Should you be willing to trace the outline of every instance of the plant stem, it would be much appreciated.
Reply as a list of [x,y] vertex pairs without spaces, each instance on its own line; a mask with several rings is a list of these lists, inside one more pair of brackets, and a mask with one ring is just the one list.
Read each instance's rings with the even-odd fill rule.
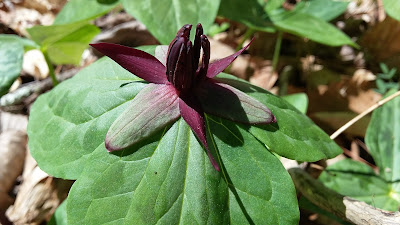
[[57,80],[55,75],[53,66],[51,62],[47,53],[47,51],[42,51],[43,54],[47,64],[49,70],[49,74],[52,80],[53,84],[53,86],[55,86],[59,83],[58,80]]
[[334,139],[351,126],[363,117],[371,112],[376,109],[393,99],[398,96],[400,96],[400,91],[398,91],[393,94],[379,101],[363,112],[351,120],[341,127],[329,137],[333,140]]
[[251,28],[249,28],[245,33],[243,36],[243,37],[241,41],[238,45],[235,50],[235,52],[239,51],[243,46],[244,42],[252,35],[254,34],[255,30]]
[[278,34],[277,39],[275,45],[274,53],[273,55],[272,66],[273,72],[276,72],[277,67],[279,59],[281,46],[282,42],[283,33],[282,31],[278,31]]

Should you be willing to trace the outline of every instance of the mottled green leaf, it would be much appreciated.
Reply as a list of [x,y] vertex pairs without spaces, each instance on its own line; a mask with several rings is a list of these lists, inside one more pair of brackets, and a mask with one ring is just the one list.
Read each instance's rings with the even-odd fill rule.
[[219,15],[223,16],[242,23],[254,29],[269,32],[273,32],[277,29],[315,41],[326,45],[333,46],[350,45],[357,46],[348,36],[331,24],[326,22],[331,19],[344,12],[348,3],[341,1],[323,0],[303,1],[298,4],[294,10],[286,10],[280,7],[284,1],[269,1],[251,0],[247,1],[227,0],[222,0]]
[[[272,23],[265,12],[263,5],[261,5],[259,1],[255,0],[240,1],[234,0],[222,0],[221,5],[219,9],[218,14],[222,16],[238,22],[240,22],[251,28],[263,31],[270,32],[274,32],[275,30]],[[269,10],[275,9],[279,4],[267,4]],[[272,2],[275,3],[276,1]]]
[[0,96],[6,94],[13,83],[18,77],[22,68],[22,64],[24,51],[23,45],[17,42],[13,41],[8,41],[0,40]]
[[301,112],[305,114],[307,112],[308,104],[308,98],[306,94],[304,93],[296,93],[298,94],[294,94],[283,96],[282,95],[282,99],[286,100],[288,102],[298,109]]
[[368,166],[359,162],[348,159],[347,160],[343,160],[328,167],[321,175],[319,179],[324,183],[324,185],[338,192],[343,195],[349,196],[362,201],[379,208],[392,211],[397,211],[400,205],[400,183],[398,182],[393,183],[387,182],[383,179],[375,174],[373,170]]
[[97,27],[86,22],[80,22],[76,23],[63,25],[41,26],[36,26],[27,30],[31,37],[36,43],[40,45],[42,52],[47,53],[51,61],[56,64],[79,64],[83,50],[87,48],[89,43],[100,31]]
[[22,64],[23,60],[24,50],[28,50],[33,49],[38,47],[33,41],[13,35],[0,34],[0,96],[6,94],[13,83],[18,78],[22,68]]
[[[67,210],[69,214],[68,220],[70,224],[104,223],[117,224],[193,224],[226,224],[230,222],[240,224],[252,222],[267,224],[296,224],[298,220],[298,212],[294,189],[289,176],[276,157],[270,153],[255,139],[244,130],[236,127],[233,123],[221,126],[221,122],[217,122],[209,118],[210,132],[214,134],[216,145],[220,152],[222,162],[226,170],[223,174],[215,170],[210,163],[208,157],[187,124],[182,119],[176,122],[161,138],[162,131],[149,140],[134,146],[127,151],[108,156],[103,146],[99,147],[88,160],[93,163],[92,167],[88,165],[80,178],[76,183],[70,193]],[[243,137],[250,142],[245,145],[236,136]]]
[[284,157],[301,161],[315,161],[326,158],[333,158],[342,152],[339,146],[334,143],[324,131],[317,126],[306,116],[289,103],[270,93],[265,90],[252,85],[242,80],[236,79],[232,76],[224,74],[219,74],[219,80],[235,87],[260,101],[268,107],[276,118],[278,123],[254,126],[249,127],[249,131],[272,151]]
[[6,42],[4,41],[15,42],[20,43],[24,48],[25,51],[28,51],[33,49],[37,49],[41,46],[38,45],[33,41],[29,39],[20,37],[21,36],[6,34],[0,34],[0,42]]
[[310,0],[306,1],[302,1],[297,4],[295,9],[294,10],[300,13],[308,14],[321,19],[325,21],[329,21],[344,13],[349,3],[349,1],[345,0]]
[[331,24],[326,22],[321,19],[308,14],[303,13],[294,11],[277,10],[270,14],[270,18],[275,26],[279,29],[287,32],[293,34],[327,45],[331,46],[335,46],[348,45],[357,46],[348,36]]
[[[124,8],[127,12],[140,21],[145,24],[147,29],[163,44],[168,44],[176,36],[176,32],[185,24],[191,24],[196,25],[197,23],[201,23],[206,33],[215,20],[220,2],[220,0],[198,0],[194,1],[178,0],[165,0],[161,2],[158,0],[150,0],[146,1],[140,0],[121,0]],[[194,34],[194,29],[192,29],[192,34]]]
[[93,19],[102,15],[106,13],[115,7],[120,1],[113,1],[109,3],[105,2],[103,3],[98,0],[69,0],[66,4],[58,14],[55,19],[53,25],[67,24],[76,22],[80,21]]
[[77,179],[83,168],[90,154],[103,142],[107,131],[113,122],[122,112],[128,104],[127,103],[146,85],[141,82],[134,82],[121,87],[121,85],[137,80],[132,74],[110,60],[104,58],[92,66],[82,70],[78,76],[64,82],[56,87],[54,91],[40,96],[36,101],[31,111],[28,127],[28,134],[30,138],[29,144],[32,154],[35,158],[42,169],[55,176],[67,179]]
[[396,0],[382,0],[384,8],[387,14],[391,17],[399,21],[400,21],[400,1]]
[[[379,168],[379,175],[387,181],[400,181],[400,119],[400,98],[397,97],[374,111],[372,115],[371,121],[368,127],[366,135],[366,143],[371,154],[376,164]],[[394,89],[386,95],[387,96],[394,93]]]
[[214,117],[207,117],[208,135],[214,137],[213,146],[218,148],[223,167],[227,172],[223,174],[229,185],[229,198],[230,220],[230,224],[297,224],[299,215],[297,201],[292,197],[295,195],[293,183],[291,181],[290,177],[278,159],[271,153],[262,148],[263,145],[246,130],[230,121]]

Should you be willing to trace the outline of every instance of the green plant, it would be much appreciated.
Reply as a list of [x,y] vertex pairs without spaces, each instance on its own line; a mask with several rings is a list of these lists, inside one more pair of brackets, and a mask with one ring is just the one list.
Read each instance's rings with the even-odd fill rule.
[[396,74],[397,70],[396,68],[389,69],[386,64],[380,62],[380,66],[382,73],[378,73],[377,76],[376,83],[377,89],[375,89],[378,93],[383,94],[384,94],[389,90],[394,88],[395,89],[399,89],[398,75]]

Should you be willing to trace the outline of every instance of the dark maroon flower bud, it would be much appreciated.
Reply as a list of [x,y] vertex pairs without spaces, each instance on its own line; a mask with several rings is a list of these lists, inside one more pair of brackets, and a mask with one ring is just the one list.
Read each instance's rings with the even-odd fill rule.
[[168,81],[170,81],[173,85],[175,82],[173,81],[177,79],[179,80],[181,78],[175,78],[176,74],[177,64],[180,57],[180,60],[188,56],[181,56],[181,53],[184,52],[184,55],[187,55],[186,50],[187,52],[187,48],[186,46],[190,36],[190,32],[192,25],[188,24],[184,26],[178,31],[176,36],[174,40],[170,43],[167,56],[166,68],[166,73]]

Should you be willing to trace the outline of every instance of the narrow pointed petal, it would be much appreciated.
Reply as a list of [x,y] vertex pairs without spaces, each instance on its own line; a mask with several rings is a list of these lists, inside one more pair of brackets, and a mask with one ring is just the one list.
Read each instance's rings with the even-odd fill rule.
[[243,51],[247,49],[254,39],[255,38],[253,38],[248,45],[247,45],[237,52],[231,55],[224,58],[218,60],[210,64],[207,71],[207,77],[212,78],[219,74],[220,73],[228,67]]
[[172,85],[154,84],[150,83],[135,97],[127,108],[114,122],[109,129],[105,139],[105,145],[108,151],[120,150],[128,147],[151,135],[155,132],[163,128],[168,124],[180,117],[178,98],[179,99]]
[[277,121],[268,108],[257,100],[237,89],[229,85],[208,80],[201,84],[196,91],[196,95],[201,103],[204,112],[234,121],[249,124],[267,124]]
[[168,54],[168,50],[169,46],[167,45],[160,45],[155,48],[155,56],[165,67],[166,65],[166,63]]
[[203,145],[206,149],[208,155],[212,165],[218,171],[220,170],[218,165],[214,158],[209,150],[206,139],[205,124],[204,118],[204,114],[199,104],[196,99],[191,96],[186,96],[188,97],[184,99],[186,100],[179,99],[179,106],[180,112],[183,118],[186,122],[191,128],[192,130],[199,139]]
[[201,24],[199,22],[196,27],[195,39],[193,45],[193,68],[197,68],[199,63],[199,59],[201,50],[201,37],[203,34],[203,29]]
[[112,59],[125,69],[137,76],[151,83],[162,84],[167,84],[168,82],[165,72],[166,70],[164,65],[158,60],[153,56],[143,51],[120,45],[108,43],[99,43],[90,45],[94,48]]

